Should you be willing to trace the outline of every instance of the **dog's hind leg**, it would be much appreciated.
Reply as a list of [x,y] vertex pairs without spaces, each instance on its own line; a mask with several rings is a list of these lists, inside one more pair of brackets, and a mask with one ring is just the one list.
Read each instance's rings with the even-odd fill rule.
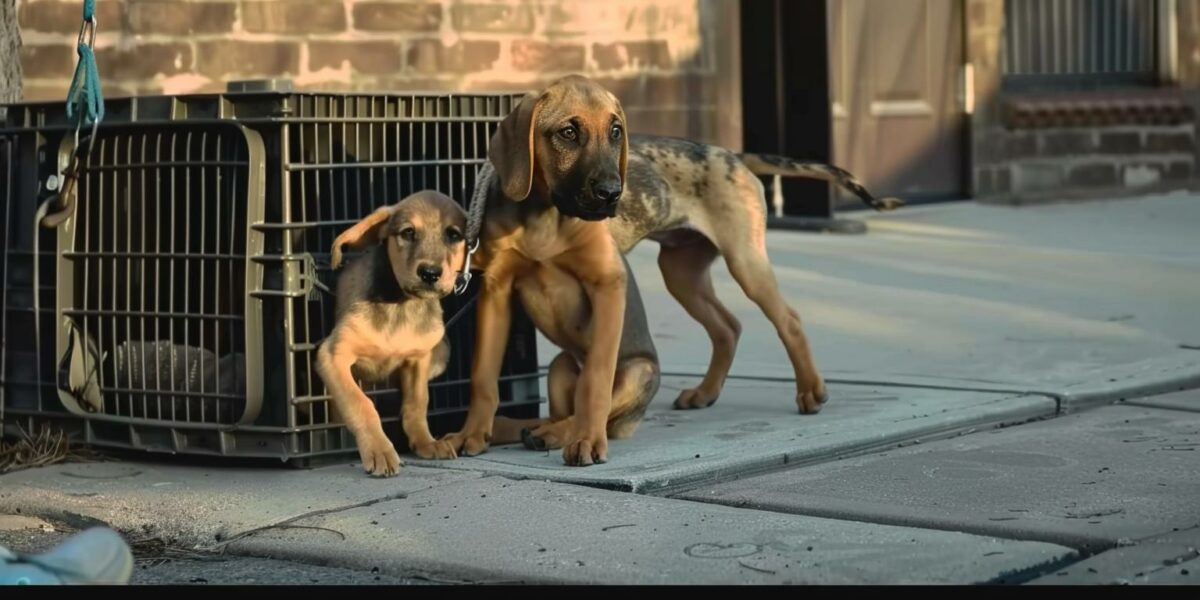
[[532,449],[539,448],[530,438],[529,432],[548,423],[565,420],[571,415],[574,395],[579,373],[579,366],[576,360],[566,352],[561,352],[550,364],[547,379],[547,391],[549,406],[549,419],[514,419],[497,416],[493,425],[493,444],[501,444],[523,442]]
[[574,399],[580,371],[580,366],[574,357],[565,352],[560,352],[551,363],[548,374],[547,387],[549,407],[549,421],[554,422],[564,420],[572,415]]
[[706,238],[697,234],[694,239],[678,245],[661,244],[658,262],[668,291],[684,308],[689,315],[703,326],[712,343],[712,353],[707,371],[699,386],[682,391],[674,403],[676,409],[706,408],[717,400],[732,365],[741,329],[740,323],[716,296],[710,273],[711,266],[718,255],[718,249]]
[[[802,414],[815,414],[827,400],[825,385],[814,362],[807,338],[803,330],[799,313],[787,303],[781,292],[774,272],[768,258],[765,240],[765,218],[748,219],[744,233],[729,234],[741,229],[736,227],[723,228],[716,232],[716,242],[732,275],[747,296],[760,308],[776,329],[792,364],[797,384],[796,404]],[[753,195],[742,200],[748,205],[762,206],[762,185],[754,178],[750,184],[738,187],[743,195],[757,193],[757,199],[752,201]]]
[[608,434],[611,439],[627,439],[633,435],[640,423],[649,404],[657,392],[660,382],[660,370],[657,362],[649,359],[637,358],[620,365],[614,387],[612,409],[608,423]]
[[[645,411],[658,389],[660,381],[660,371],[656,361],[645,358],[637,358],[620,363],[615,375],[610,413],[607,420],[608,436],[613,439],[624,439],[633,435]],[[571,416],[559,419],[554,418],[554,399],[551,403],[552,417],[550,421],[531,431],[525,438],[526,447],[537,450],[547,450],[560,448],[567,443],[567,438],[572,430]],[[560,416],[570,409],[574,394],[574,381],[563,383],[563,406],[558,409]]]
[[[540,450],[561,448],[562,440],[559,435],[549,433],[560,429],[547,427],[548,425],[565,421],[572,415],[575,392],[580,370],[578,363],[569,353],[562,352],[550,363],[547,381],[547,391],[549,406],[549,418],[520,420],[497,418],[493,431],[494,438],[503,433],[507,442],[522,441],[528,449]],[[541,438],[533,433],[541,431],[549,434],[549,439]]]

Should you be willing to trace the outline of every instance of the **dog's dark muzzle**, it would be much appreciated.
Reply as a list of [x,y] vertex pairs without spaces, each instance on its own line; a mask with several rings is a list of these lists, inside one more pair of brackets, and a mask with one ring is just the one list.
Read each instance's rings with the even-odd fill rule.
[[590,200],[586,201],[578,197],[569,199],[554,193],[553,198],[556,208],[565,215],[589,221],[597,221],[615,217],[622,192],[618,191],[600,198],[594,196]]
[[560,206],[559,211],[566,215],[588,221],[600,221],[616,216],[616,204],[607,207],[591,208],[580,207],[576,205],[573,209],[567,210]]

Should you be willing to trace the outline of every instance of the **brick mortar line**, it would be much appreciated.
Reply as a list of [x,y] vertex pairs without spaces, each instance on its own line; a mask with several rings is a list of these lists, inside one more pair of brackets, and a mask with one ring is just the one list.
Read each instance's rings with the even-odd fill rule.
[[[623,36],[612,36],[593,34],[551,35],[535,36],[529,33],[493,32],[463,32],[455,30],[450,35],[428,30],[414,30],[376,31],[360,30],[304,34],[292,32],[249,32],[242,30],[235,31],[170,34],[160,32],[144,33],[104,30],[102,25],[96,40],[96,48],[100,49],[116,45],[125,40],[133,40],[137,43],[183,43],[209,41],[299,42],[304,41],[382,41],[445,40],[450,37],[457,41],[492,41],[501,42],[528,41],[556,45],[574,45],[583,46],[646,42],[666,42],[670,53],[670,39],[631,34]],[[49,46],[60,45],[75,48],[75,35],[22,29],[23,44],[33,46]]]
[[1105,125],[1067,126],[1045,128],[1012,130],[1005,128],[991,128],[982,132],[986,135],[1003,135],[1011,138],[1020,137],[1034,137],[1052,134],[1073,134],[1093,136],[1097,134],[1152,133],[1161,133],[1165,131],[1171,131],[1180,133],[1195,132],[1196,123],[1192,122],[1187,122],[1176,124],[1127,124]]
[[1194,162],[1194,156],[1189,153],[1173,153],[1119,154],[1100,154],[1072,155],[1057,157],[1034,157],[1015,159],[989,165],[993,167],[1005,167],[1031,165],[1036,166],[1058,166],[1073,167],[1083,164],[1109,164],[1116,165],[1128,162],[1162,161],[1171,163],[1178,162],[1186,162],[1190,164]]

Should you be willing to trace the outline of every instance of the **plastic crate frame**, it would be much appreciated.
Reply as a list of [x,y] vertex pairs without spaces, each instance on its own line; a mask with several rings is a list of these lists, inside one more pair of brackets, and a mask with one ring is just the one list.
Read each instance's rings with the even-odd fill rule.
[[[151,451],[283,459],[304,464],[315,458],[354,452],[354,441],[341,425],[331,421],[324,386],[313,369],[316,348],[332,324],[334,277],[328,267],[328,252],[336,234],[373,210],[421,189],[435,189],[468,202],[476,168],[485,161],[490,134],[521,97],[513,95],[250,93],[144,97],[111,100],[93,152],[80,177],[75,215],[58,230],[40,230],[41,342],[30,332],[33,211],[48,194],[43,182],[65,163],[71,136],[60,104],[21,104],[8,107],[0,132],[0,184],[5,220],[0,268],[0,401],[7,430],[53,421],[66,426],[93,445]],[[135,357],[124,341],[156,341],[209,350],[212,357],[244,363],[243,394],[166,385],[142,363],[143,386],[121,386],[113,355],[121,347],[129,365]],[[466,415],[475,312],[470,309],[447,333],[453,351],[446,373],[431,383],[430,420],[435,432],[456,429]],[[501,383],[502,413],[517,417],[536,416],[539,408],[535,330],[517,308]],[[57,383],[58,365],[70,341],[64,319],[74,319],[108,356],[98,375],[104,395],[100,412],[91,412]],[[388,433],[401,442],[398,395],[391,383],[364,389],[375,400]],[[447,318],[478,292],[474,283],[465,295],[444,301]]]

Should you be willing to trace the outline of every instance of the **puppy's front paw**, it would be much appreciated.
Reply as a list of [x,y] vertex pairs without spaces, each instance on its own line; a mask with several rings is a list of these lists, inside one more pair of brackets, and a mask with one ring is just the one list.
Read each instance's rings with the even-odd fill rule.
[[391,442],[384,437],[380,439],[376,438],[359,442],[358,447],[364,470],[371,475],[377,477],[391,477],[398,474],[403,463]]

